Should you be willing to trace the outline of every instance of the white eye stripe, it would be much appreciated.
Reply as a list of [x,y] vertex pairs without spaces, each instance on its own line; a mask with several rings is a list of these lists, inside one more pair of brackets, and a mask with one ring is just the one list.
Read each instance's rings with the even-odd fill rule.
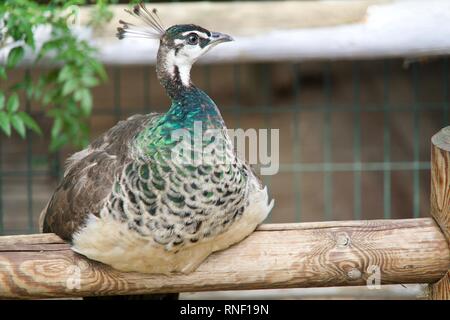
[[209,38],[208,34],[203,32],[197,31],[189,31],[182,33],[182,36],[185,36],[189,34],[194,33],[198,35],[198,36],[202,38],[207,39]]

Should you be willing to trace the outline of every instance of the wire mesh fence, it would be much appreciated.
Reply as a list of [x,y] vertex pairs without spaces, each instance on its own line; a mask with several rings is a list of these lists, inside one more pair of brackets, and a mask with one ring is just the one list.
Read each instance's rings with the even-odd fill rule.
[[[405,66],[404,61],[395,59],[368,61],[330,61],[295,63],[202,65],[194,68],[193,81],[208,93],[217,103],[229,128],[280,128],[280,170],[276,175],[263,177],[277,203],[268,222],[293,222],[349,219],[410,218],[428,215],[429,175],[429,141],[431,135],[450,122],[449,75],[449,63],[447,57]],[[28,132],[27,139],[0,137],[0,234],[37,233],[37,220],[63,172],[65,158],[75,150],[67,148],[53,154],[48,152],[48,133],[50,126],[45,120],[40,106],[27,103],[26,108],[40,120],[45,136],[39,137]],[[109,66],[108,70],[109,82],[94,89],[94,108],[90,124],[93,138],[119,121],[135,113],[164,112],[170,104],[161,87],[157,82],[153,66]],[[34,70],[18,70],[11,80],[27,73],[36,74],[39,70]]]

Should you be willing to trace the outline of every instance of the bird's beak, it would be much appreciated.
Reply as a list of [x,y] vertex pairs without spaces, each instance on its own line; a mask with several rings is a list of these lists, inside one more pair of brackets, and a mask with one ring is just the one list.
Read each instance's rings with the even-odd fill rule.
[[232,41],[234,40],[232,37],[226,34],[218,32],[212,32],[210,37],[211,41],[210,43],[218,44],[220,43]]

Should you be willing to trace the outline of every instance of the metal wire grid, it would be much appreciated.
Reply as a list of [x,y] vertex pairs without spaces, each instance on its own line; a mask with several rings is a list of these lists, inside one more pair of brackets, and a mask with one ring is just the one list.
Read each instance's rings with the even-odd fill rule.
[[[411,73],[414,96],[413,112],[413,157],[412,161],[391,161],[391,114],[398,112],[411,112],[410,107],[390,105],[391,91],[391,60],[383,60],[383,104],[381,109],[377,106],[360,106],[360,62],[356,61],[352,62],[353,100],[346,106],[336,106],[331,99],[331,93],[333,86],[330,75],[331,62],[324,62],[322,71],[324,104],[312,106],[302,105],[299,99],[302,93],[299,77],[301,73],[301,64],[293,63],[290,67],[293,74],[292,91],[295,97],[293,105],[273,107],[271,93],[271,69],[269,63],[262,68],[264,83],[264,105],[258,108],[245,108],[241,102],[242,95],[239,63],[233,66],[234,90],[232,112],[239,127],[242,114],[258,112],[263,113],[265,126],[269,129],[271,124],[270,117],[275,112],[291,112],[294,125],[294,133],[292,149],[294,164],[280,164],[280,171],[294,174],[293,185],[295,200],[295,222],[302,221],[301,205],[302,201],[300,174],[307,172],[323,172],[324,212],[324,220],[333,220],[333,174],[339,172],[353,172],[353,219],[362,219],[361,200],[361,174],[365,171],[383,172],[383,218],[392,218],[391,203],[391,175],[393,171],[411,171],[413,175],[413,217],[418,217],[420,212],[420,171],[430,170],[430,163],[419,158],[421,128],[419,119],[422,111],[427,110],[442,111],[442,127],[450,124],[449,97],[449,60],[445,57],[442,61],[442,75],[435,75],[442,78],[444,90],[442,102],[437,104],[422,106],[419,101],[420,83],[420,66],[413,63]],[[0,137],[0,234],[29,233],[37,232],[37,227],[33,222],[33,209],[39,210],[42,208],[33,208],[33,178],[37,176],[49,176],[58,179],[62,173],[61,159],[56,153],[48,170],[36,170],[32,169],[33,155],[32,151],[33,137],[30,133],[26,141],[26,171],[4,171],[2,165],[3,137]],[[5,214],[18,214],[4,212],[3,203],[3,182],[5,177],[26,177],[27,219],[27,226],[20,230],[6,230],[3,223]],[[300,144],[295,142],[301,139],[298,119],[304,111],[322,112],[324,125],[322,135],[322,144],[324,160],[322,163],[306,163],[301,161],[302,150]],[[381,112],[383,116],[383,162],[361,162],[361,112]],[[335,112],[352,112],[354,121],[353,132],[353,163],[333,162],[331,131],[331,115]],[[120,101],[121,67],[115,67],[111,75],[114,85],[114,102],[113,111],[116,120],[122,119],[123,111]],[[149,90],[144,91],[144,106],[135,112],[150,112],[153,107]],[[150,68],[146,70],[141,83],[146,89],[150,88]],[[205,82],[210,83],[210,66],[203,66]],[[266,176],[265,181],[270,187],[271,179]],[[30,105],[27,101],[25,109],[30,110]],[[127,113],[133,112],[127,109]]]

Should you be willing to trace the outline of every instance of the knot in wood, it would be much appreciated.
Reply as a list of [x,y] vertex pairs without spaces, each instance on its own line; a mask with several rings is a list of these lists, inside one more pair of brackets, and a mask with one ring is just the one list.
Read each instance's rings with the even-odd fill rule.
[[337,235],[336,241],[336,245],[339,247],[347,247],[350,243],[350,238],[347,233],[341,233]]

